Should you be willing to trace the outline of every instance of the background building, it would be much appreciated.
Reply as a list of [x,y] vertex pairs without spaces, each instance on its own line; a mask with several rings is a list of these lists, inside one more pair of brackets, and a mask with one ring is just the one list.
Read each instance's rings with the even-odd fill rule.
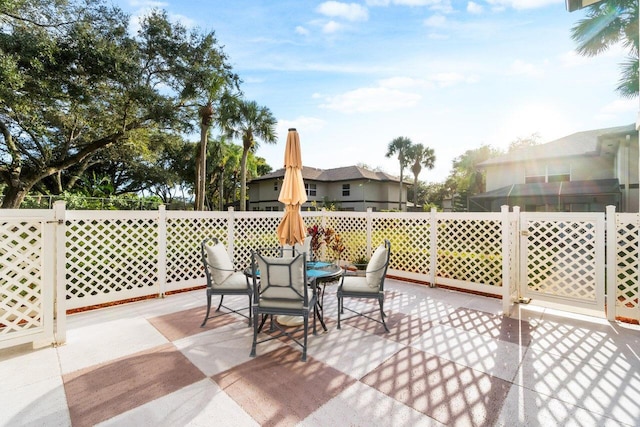
[[[333,205],[337,210],[352,211],[363,211],[369,208],[376,210],[398,210],[399,194],[399,178],[383,172],[377,172],[356,166],[350,166],[324,170],[305,166],[302,171],[308,198],[307,202],[302,206],[303,210]],[[282,211],[285,207],[278,200],[285,169],[280,169],[255,179],[248,183],[249,193],[249,210],[258,211]],[[403,185],[402,210],[406,212],[407,190],[411,184],[407,182]]]
[[618,212],[638,212],[639,204],[638,186],[639,178],[638,161],[639,157],[638,134],[634,124],[625,126],[579,132],[545,144],[519,149],[505,155],[487,160],[479,165],[486,171],[486,192],[470,197],[469,210],[474,211],[499,211],[501,205],[519,206],[525,211],[590,212],[604,212],[607,205],[615,205]]

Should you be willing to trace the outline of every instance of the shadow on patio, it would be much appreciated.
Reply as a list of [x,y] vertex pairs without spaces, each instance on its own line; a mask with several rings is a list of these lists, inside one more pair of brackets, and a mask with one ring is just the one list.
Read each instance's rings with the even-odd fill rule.
[[[298,348],[277,340],[259,346],[256,358],[249,358],[252,331],[244,318],[231,315],[212,320],[203,328],[199,327],[204,315],[205,291],[200,290],[72,315],[68,319],[68,341],[64,346],[34,350],[23,346],[0,352],[0,370],[2,399],[2,425],[367,425],[415,426],[420,425],[640,425],[640,327],[573,315],[568,316],[532,305],[520,306],[519,319],[501,317],[501,300],[387,279],[386,308],[390,333],[386,335],[381,326],[361,318],[348,319],[341,330],[336,330],[335,288],[328,288],[324,306],[329,331],[309,338],[308,363],[300,362]],[[247,301],[239,297],[228,302],[239,307]]]

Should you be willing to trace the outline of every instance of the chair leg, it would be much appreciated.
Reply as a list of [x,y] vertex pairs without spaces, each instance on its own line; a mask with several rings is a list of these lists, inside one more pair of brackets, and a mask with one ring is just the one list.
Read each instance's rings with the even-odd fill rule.
[[248,326],[251,326],[252,322],[252,298],[250,294],[249,297],[249,311]]
[[257,340],[258,330],[258,317],[257,313],[254,313],[253,318],[253,327],[254,325],[253,338],[252,347],[250,353],[250,357],[255,357],[256,353]]
[[308,311],[307,313],[304,317],[304,336],[303,340],[304,344],[302,352],[301,361],[306,362],[307,345],[308,329]]
[[385,319],[385,314],[383,308],[383,300],[384,299],[380,298],[378,300],[380,308],[380,311],[382,323],[386,332],[390,332],[386,324]]
[[206,312],[205,317],[201,325],[201,327],[204,327],[209,317],[211,305],[211,295],[208,291],[207,294],[207,308]]
[[223,301],[224,295],[221,295],[220,300],[220,302],[216,310],[217,311],[219,311],[223,303]]
[[343,311],[343,301],[342,296],[338,296],[338,320],[337,329],[341,329],[341,314]]

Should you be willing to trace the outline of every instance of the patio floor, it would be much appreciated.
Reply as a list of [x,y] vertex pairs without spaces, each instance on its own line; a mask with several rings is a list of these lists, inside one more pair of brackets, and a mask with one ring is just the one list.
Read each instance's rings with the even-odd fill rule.
[[[83,426],[98,425],[129,426],[229,425],[372,426],[473,425],[484,426],[640,426],[640,327],[556,312],[530,304],[519,306],[519,319],[502,318],[500,300],[387,279],[386,308],[390,333],[362,318],[350,319],[337,331],[335,289],[328,286],[325,303],[328,332],[309,337],[308,362],[300,362],[298,348],[278,339],[258,346],[256,358],[249,357],[252,332],[244,318],[231,315],[209,321],[205,328],[199,327],[204,315],[205,291],[200,290],[68,316],[67,344],[35,350],[21,347],[0,351],[0,426]],[[240,306],[247,300],[228,298],[229,305]]]

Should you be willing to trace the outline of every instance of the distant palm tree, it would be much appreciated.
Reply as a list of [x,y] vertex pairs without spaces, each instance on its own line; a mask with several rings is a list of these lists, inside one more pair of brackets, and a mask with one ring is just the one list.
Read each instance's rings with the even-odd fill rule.
[[409,150],[413,143],[409,138],[405,137],[397,137],[389,143],[387,152],[385,157],[389,158],[396,154],[400,165],[400,182],[399,205],[399,210],[402,211],[402,194],[403,188],[404,170],[408,165],[407,154]]
[[418,190],[418,178],[423,166],[430,170],[434,168],[436,157],[432,148],[423,146],[423,144],[419,143],[411,146],[407,154],[408,160],[414,163],[410,166],[414,176],[414,206],[417,206]]
[[638,93],[638,0],[607,0],[587,7],[587,18],[578,21],[571,31],[572,38],[577,44],[577,52],[584,56],[596,56],[605,51],[610,47],[620,43],[628,50],[629,55],[626,61],[621,64],[621,76],[617,89],[618,93],[625,97],[635,97]]
[[240,211],[246,210],[246,191],[247,169],[247,158],[250,151],[255,152],[258,146],[258,139],[270,144],[275,144],[277,140],[275,129],[277,121],[271,112],[267,107],[260,106],[254,101],[240,100],[234,103],[230,103],[225,110],[221,113],[223,126],[227,134],[231,138],[238,138],[242,139],[243,152],[242,154],[240,176],[241,174]]

